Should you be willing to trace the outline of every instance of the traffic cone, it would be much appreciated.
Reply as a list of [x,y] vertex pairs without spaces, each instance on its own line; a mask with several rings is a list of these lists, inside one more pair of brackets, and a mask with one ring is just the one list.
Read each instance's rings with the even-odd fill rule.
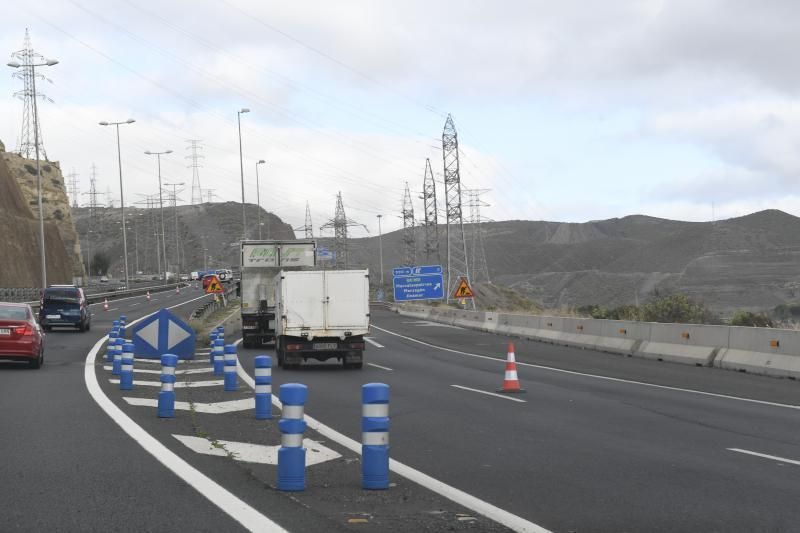
[[104,310],[108,311],[109,309],[108,301],[107,298],[105,298],[103,306]]
[[503,387],[497,391],[503,393],[522,393],[526,392],[524,389],[520,388],[519,380],[517,374],[514,346],[513,343],[509,342]]
[[180,286],[178,286],[180,285],[176,286],[176,294],[180,294]]
[[147,291],[146,296],[147,301],[150,301],[151,300],[151,296],[149,291]]

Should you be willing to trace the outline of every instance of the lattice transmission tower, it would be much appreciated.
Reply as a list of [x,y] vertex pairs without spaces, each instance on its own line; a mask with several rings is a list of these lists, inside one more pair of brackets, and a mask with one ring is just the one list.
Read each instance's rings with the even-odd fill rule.
[[336,208],[334,218],[330,220],[320,227],[320,230],[330,229],[334,229],[334,251],[335,257],[334,268],[339,269],[348,269],[347,243],[349,227],[362,227],[368,232],[368,228],[363,224],[351,220],[347,218],[344,207],[341,192],[338,192],[337,197]]
[[[33,65],[45,60],[44,56],[35,52],[32,47],[29,31],[26,27],[23,49],[12,53],[11,57],[19,61],[20,65],[11,76],[23,81],[23,89],[12,94],[23,101],[23,112],[21,128],[21,134],[18,140],[17,153],[30,160],[35,157],[37,136],[40,155],[44,160],[48,160],[43,144],[43,138],[41,132],[41,120],[35,120],[34,113],[34,97],[52,102],[49,98],[37,90],[34,96],[35,84],[34,78],[52,83],[49,79],[39,73],[35,73]],[[34,127],[39,130],[34,132]]]
[[448,114],[443,131],[442,138],[446,208],[447,248],[447,290],[449,299],[461,277],[469,279],[469,269],[463,223],[461,186],[459,162],[458,137],[451,115]]
[[408,183],[406,181],[402,205],[403,229],[404,256],[405,260],[404,264],[407,266],[416,266],[416,252],[415,223],[414,210]]
[[424,205],[424,226],[425,244],[424,250],[426,263],[430,264],[434,262],[437,264],[441,264],[438,229],[438,211],[436,195],[436,187],[433,172],[430,164],[430,160],[426,158],[426,162],[423,186],[423,192],[422,197]]
[[197,205],[203,203],[203,195],[200,183],[199,170],[203,165],[199,162],[205,157],[198,152],[203,149],[200,144],[201,140],[195,139],[190,139],[186,141],[189,145],[185,148],[191,152],[184,158],[191,161],[187,168],[192,168],[191,205]]
[[72,207],[77,209],[78,205],[79,190],[78,183],[78,175],[73,167],[70,174],[66,175],[68,179],[67,186],[68,193],[72,200]]
[[299,228],[295,228],[295,231],[303,231],[306,239],[313,239],[313,228],[310,207],[307,201],[305,212],[305,224]]
[[98,224],[97,217],[98,209],[101,205],[97,198],[103,193],[97,192],[96,181],[97,168],[93,162],[91,168],[89,192],[82,193],[89,196],[89,222],[87,230],[86,246],[87,252],[87,272],[90,277],[92,274],[92,234],[99,234],[102,230],[102,224]]
[[491,206],[480,198],[491,190],[487,189],[471,189],[463,191],[468,195],[468,206],[470,211],[471,247],[471,253],[470,260],[472,277],[472,281],[476,282],[483,281],[487,283],[491,283],[485,251],[485,227],[484,223],[490,221],[481,215],[481,207],[487,207]]

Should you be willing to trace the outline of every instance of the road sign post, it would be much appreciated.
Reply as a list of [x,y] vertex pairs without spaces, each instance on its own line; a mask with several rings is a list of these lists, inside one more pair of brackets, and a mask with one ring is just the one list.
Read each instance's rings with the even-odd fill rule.
[[430,300],[441,300],[444,296],[444,287],[442,269],[440,265],[401,267],[393,269],[394,301]]

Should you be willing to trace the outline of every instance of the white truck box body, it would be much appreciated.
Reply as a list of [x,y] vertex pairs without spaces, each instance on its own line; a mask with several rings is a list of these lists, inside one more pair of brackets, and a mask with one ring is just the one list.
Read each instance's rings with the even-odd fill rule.
[[275,279],[276,323],[276,336],[305,337],[309,340],[318,337],[335,337],[343,339],[347,336],[353,337],[369,333],[369,270],[317,270],[313,271],[282,271]]
[[274,306],[272,299],[274,291],[274,278],[281,268],[294,267],[315,267],[315,242],[310,240],[300,241],[244,241],[241,245],[242,261],[241,284],[241,308],[242,314],[258,313],[260,301],[266,300],[270,308]]

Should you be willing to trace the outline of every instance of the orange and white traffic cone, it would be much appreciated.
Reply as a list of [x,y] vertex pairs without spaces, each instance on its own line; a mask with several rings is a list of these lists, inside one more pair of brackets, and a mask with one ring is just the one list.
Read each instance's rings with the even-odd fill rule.
[[176,286],[176,294],[180,294],[180,286],[178,286],[180,285]]
[[503,393],[523,393],[527,391],[521,388],[517,374],[515,356],[515,352],[513,343],[509,342],[503,387],[497,391]]
[[109,309],[108,301],[107,298],[104,301],[103,305],[103,309],[106,311],[110,310]]
[[151,300],[151,296],[149,291],[147,291],[146,296],[147,301],[150,301]]

